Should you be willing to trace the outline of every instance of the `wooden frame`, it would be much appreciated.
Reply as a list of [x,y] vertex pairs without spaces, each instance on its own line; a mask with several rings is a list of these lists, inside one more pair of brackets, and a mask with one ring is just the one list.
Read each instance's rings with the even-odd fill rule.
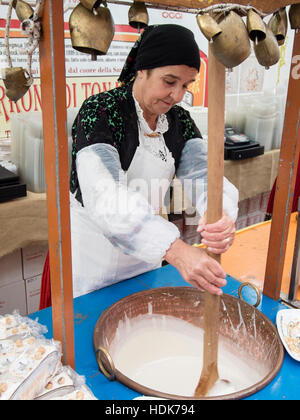
[[278,300],[280,296],[287,240],[290,222],[290,218],[299,157],[300,149],[300,96],[299,92],[300,78],[296,67],[300,56],[300,32],[298,29],[295,34],[287,98],[285,120],[280,154],[276,193],[274,201],[272,220],[267,261],[264,286],[264,293],[273,299]]
[[51,276],[52,314],[54,338],[62,343],[63,356],[65,364],[75,367],[73,309],[73,301],[71,259],[70,225],[69,204],[69,177],[67,128],[65,67],[64,36],[63,1],[46,0],[43,15],[43,36],[40,45],[40,63],[42,107],[44,143],[45,169],[47,192],[48,227],[49,256]]
[[153,4],[170,7],[181,7],[189,9],[199,9],[199,11],[217,5],[231,4],[245,6],[253,7],[257,9],[264,14],[268,15],[277,10],[281,8],[295,3],[299,3],[299,1],[283,0],[236,0],[238,1],[232,0],[221,1],[215,0],[152,0],[145,3]]
[[[63,0],[45,0],[45,5],[42,16],[43,38],[40,47],[40,54],[42,97],[42,105],[45,151],[45,167],[47,191],[48,225],[51,279],[53,330],[54,338],[62,342],[65,363],[75,368],[74,342],[73,303],[71,263],[69,204],[69,185],[66,122],[66,96],[64,41]],[[294,185],[299,153],[299,99],[296,88],[297,79],[290,80],[287,111],[282,145],[278,178],[278,190],[275,196],[274,217],[270,240],[264,292],[274,299],[278,299],[281,285],[282,268],[284,259],[287,230],[291,208],[291,192]],[[209,0],[154,0],[148,3],[170,7],[178,7],[196,9],[200,10],[224,2]],[[288,0],[239,0],[238,5],[252,6],[264,13],[269,14],[281,7],[300,2],[300,0],[292,2]],[[294,55],[299,53],[299,32],[295,37]],[[237,4],[233,1],[226,1],[227,4]]]

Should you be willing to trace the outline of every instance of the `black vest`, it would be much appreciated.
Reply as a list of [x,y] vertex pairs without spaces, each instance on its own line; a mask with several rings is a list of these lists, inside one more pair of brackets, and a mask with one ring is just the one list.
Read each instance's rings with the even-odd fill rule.
[[[136,149],[139,144],[138,121],[134,100],[132,94],[132,84],[117,88],[89,97],[83,104],[74,122],[72,129],[73,144],[72,151],[72,164],[70,180],[70,189],[72,193],[76,193],[76,198],[83,205],[79,182],[78,181],[76,167],[76,156],[77,152],[85,147],[98,143],[104,143],[109,144],[115,147],[119,154],[122,169],[126,171],[129,167],[135,153]],[[178,167],[182,150],[186,141],[192,138],[200,138],[201,134],[190,116],[189,112],[179,106],[174,106],[166,115],[168,120],[169,128],[167,132],[163,134],[166,145],[171,152],[175,161],[175,169]]]

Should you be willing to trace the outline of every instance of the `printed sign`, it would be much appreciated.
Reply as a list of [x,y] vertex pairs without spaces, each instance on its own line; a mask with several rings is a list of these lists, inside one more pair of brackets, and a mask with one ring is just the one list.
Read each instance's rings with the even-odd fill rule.
[[[108,4],[115,23],[115,36],[106,56],[98,56],[96,61],[92,61],[89,55],[78,52],[72,47],[68,23],[71,12],[78,1],[70,0],[64,2],[65,56],[66,82],[66,100],[68,108],[79,107],[88,96],[119,86],[117,80],[129,51],[139,36],[138,32],[128,24],[128,6]],[[153,9],[148,9],[150,24],[173,23],[188,27],[193,30],[200,49],[201,61],[201,68],[196,81],[191,85],[190,90],[193,95],[193,105],[207,106],[206,90],[207,76],[207,57],[205,51],[207,47],[207,42],[201,34],[196,22],[195,16],[187,13],[176,12]],[[5,88],[2,80],[0,80],[0,137],[8,137],[10,133],[10,125],[13,114],[23,112],[40,111],[42,103],[40,85],[39,54],[37,48],[32,56],[32,73],[34,77],[34,83],[23,97],[16,103],[9,100],[5,94]],[[27,68],[27,55],[23,52],[28,42],[21,30],[20,23],[13,10],[10,28],[9,47],[13,66]],[[5,42],[4,38],[6,21],[7,6],[0,4],[0,68],[7,67],[7,60],[5,52]]]

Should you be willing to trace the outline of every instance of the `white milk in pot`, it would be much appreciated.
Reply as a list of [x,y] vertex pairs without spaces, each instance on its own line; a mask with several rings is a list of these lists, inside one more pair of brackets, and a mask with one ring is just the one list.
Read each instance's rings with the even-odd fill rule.
[[[131,320],[127,318],[119,323],[115,337],[110,347],[110,352],[116,368],[129,378],[142,385],[160,392],[181,396],[191,397],[193,396],[201,374],[203,360],[203,330],[183,320],[170,316],[153,314],[149,310],[149,315],[141,315]],[[263,379],[266,374],[266,370],[260,366],[256,368],[249,365],[246,361],[230,352],[220,338],[219,342],[218,361],[219,377],[228,380],[230,384],[218,381],[207,396],[219,396],[234,393],[250,387]]]

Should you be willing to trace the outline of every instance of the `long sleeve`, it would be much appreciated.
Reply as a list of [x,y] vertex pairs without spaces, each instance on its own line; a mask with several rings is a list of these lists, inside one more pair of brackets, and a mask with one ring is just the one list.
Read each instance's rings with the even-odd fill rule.
[[87,147],[78,152],[76,160],[77,172],[85,210],[106,238],[115,246],[119,248],[124,252],[149,263],[158,263],[163,257],[173,241],[181,235],[176,226],[159,216],[154,214],[153,210],[146,199],[139,193],[127,187],[126,173],[122,170],[117,150],[109,144],[99,143]]
[[[200,138],[195,138],[187,141],[183,149],[180,162],[176,174],[183,186],[184,191],[195,207],[200,215],[203,216],[207,208],[207,141]],[[223,180],[223,209],[233,220],[237,220],[238,210],[238,200],[239,196],[237,188],[224,177]]]

